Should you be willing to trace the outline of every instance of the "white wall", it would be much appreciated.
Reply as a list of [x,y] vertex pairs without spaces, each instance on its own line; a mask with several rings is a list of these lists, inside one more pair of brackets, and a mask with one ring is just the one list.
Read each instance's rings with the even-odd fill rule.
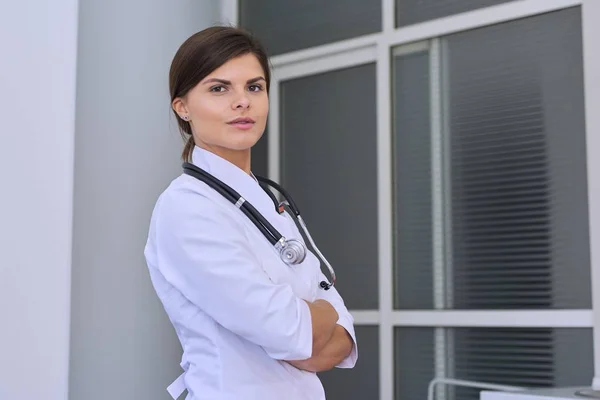
[[0,1],[0,160],[0,399],[33,399],[62,400],[67,398],[68,380],[69,290],[70,285],[74,118],[77,23],[77,0],[42,1]]
[[179,170],[180,141],[169,111],[168,66],[178,46],[187,36],[219,20],[218,2],[193,0],[144,2],[140,0],[118,1],[73,0],[43,1],[0,2],[0,184],[0,399],[88,400],[101,399],[168,399],[165,387],[179,372],[180,346],[152,290],[143,259],[143,249],[150,213],[157,195]]
[[118,0],[80,0],[75,164],[71,364],[70,400],[169,399],[166,387],[181,371],[179,367],[181,350],[173,330],[151,286],[143,255],[151,211],[159,192],[180,172],[182,143],[171,116],[168,92],[168,72],[171,60],[179,46],[189,35],[219,21],[219,2],[191,0],[168,1]]

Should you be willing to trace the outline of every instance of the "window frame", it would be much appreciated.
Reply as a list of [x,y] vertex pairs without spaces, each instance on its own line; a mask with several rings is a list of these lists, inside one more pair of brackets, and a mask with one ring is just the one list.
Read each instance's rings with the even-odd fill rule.
[[600,56],[600,48],[593,42],[600,34],[600,26],[596,23],[600,18],[600,2],[592,0],[582,0],[582,27],[584,70],[585,112],[586,135],[588,202],[590,241],[591,273],[594,347],[594,378],[592,384],[595,389],[600,390],[600,161],[593,156],[600,150],[600,115],[597,111],[600,104]]
[[[270,96],[269,141],[269,177],[277,181],[280,176],[279,166],[280,120],[279,92],[281,82],[292,79],[369,63],[376,62],[377,120],[378,216],[379,254],[378,264],[379,310],[351,311],[357,325],[375,325],[379,327],[379,400],[390,400],[394,399],[394,351],[394,327],[434,327],[439,329],[457,327],[517,327],[592,328],[594,341],[594,386],[600,390],[600,159],[596,160],[592,155],[600,153],[600,84],[600,59],[600,48],[593,39],[600,36],[600,0],[519,0],[453,15],[404,27],[395,28],[395,0],[381,0],[382,4],[382,32],[275,56],[271,58],[273,69]],[[410,52],[410,47],[429,46],[432,61],[430,68],[439,68],[440,50],[439,38],[451,34],[581,5],[582,20],[587,169],[591,265],[592,308],[579,310],[448,310],[400,311],[394,310],[393,291],[393,225],[389,216],[393,209],[392,196],[392,137],[391,108],[392,104],[391,59],[393,50],[403,46]],[[223,0],[221,4],[221,21],[235,26],[239,20],[237,0]],[[443,358],[443,335],[436,334],[436,354]],[[441,202],[434,199],[434,215],[439,215]],[[441,138],[434,134],[434,146],[439,146]],[[432,161],[433,171],[439,171],[441,166]],[[439,108],[432,105],[432,119]],[[432,90],[438,90],[436,82],[432,82]],[[435,261],[432,268],[441,268]],[[442,240],[437,234],[435,241]],[[441,224],[438,218],[434,224]]]

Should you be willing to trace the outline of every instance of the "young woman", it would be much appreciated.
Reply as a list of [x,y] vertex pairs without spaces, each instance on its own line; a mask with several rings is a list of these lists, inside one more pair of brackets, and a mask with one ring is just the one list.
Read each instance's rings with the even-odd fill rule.
[[[307,249],[292,217],[274,204],[273,197],[263,189],[251,171],[251,149],[262,136],[267,121],[270,74],[268,60],[263,48],[252,36],[240,29],[228,27],[212,27],[194,35],[184,42],[173,59],[170,72],[171,105],[186,143],[183,153],[187,173],[179,175],[159,197],[153,212],[145,254],[152,282],[181,342],[183,353],[181,365],[184,372],[168,390],[175,399],[187,388],[189,399],[325,400],[324,390],[316,373],[336,367],[353,368],[357,359],[357,346],[352,319],[335,287],[328,285],[317,257]],[[284,237],[269,239],[272,230]]]

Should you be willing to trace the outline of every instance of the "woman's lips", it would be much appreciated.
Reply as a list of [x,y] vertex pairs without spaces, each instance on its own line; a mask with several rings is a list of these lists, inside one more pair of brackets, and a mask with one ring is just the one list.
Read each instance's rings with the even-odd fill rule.
[[255,122],[253,119],[249,118],[237,118],[227,123],[230,125],[242,130],[247,130],[252,128]]

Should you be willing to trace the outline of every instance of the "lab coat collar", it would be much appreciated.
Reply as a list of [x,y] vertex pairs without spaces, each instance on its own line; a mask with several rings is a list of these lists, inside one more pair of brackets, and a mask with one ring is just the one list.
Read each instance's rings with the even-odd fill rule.
[[221,157],[205,149],[195,146],[192,155],[192,163],[206,171],[238,192],[245,200],[249,202],[265,217],[270,216],[275,212],[275,208],[271,199],[265,192],[259,184],[254,175],[250,175],[232,163]]

